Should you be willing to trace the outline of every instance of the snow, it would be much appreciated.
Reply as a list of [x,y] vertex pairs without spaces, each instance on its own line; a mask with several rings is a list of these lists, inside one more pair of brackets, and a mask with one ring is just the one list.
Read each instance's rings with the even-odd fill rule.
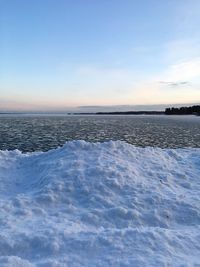
[[44,267],[79,266],[95,267],[118,266],[122,267],[129,266],[200,266],[200,149],[164,149],[147,147],[143,148],[136,147],[124,142],[88,143],[84,141],[68,142],[62,147],[45,152],[24,153],[17,151],[0,151],[0,266],[7,267],[31,267],[35,266]]

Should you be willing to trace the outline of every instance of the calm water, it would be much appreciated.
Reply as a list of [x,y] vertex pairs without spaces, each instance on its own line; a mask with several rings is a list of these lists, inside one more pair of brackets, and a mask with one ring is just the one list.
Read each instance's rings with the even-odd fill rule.
[[9,150],[18,149],[24,151],[32,151],[41,150],[45,151],[62,145],[69,140],[76,140],[80,139],[92,142],[100,141],[101,142],[109,140],[122,140],[138,146],[155,146],[163,148],[170,147],[170,148],[187,147],[200,147],[200,117],[190,116],[103,116],[32,116],[10,116],[0,115],[0,150]]

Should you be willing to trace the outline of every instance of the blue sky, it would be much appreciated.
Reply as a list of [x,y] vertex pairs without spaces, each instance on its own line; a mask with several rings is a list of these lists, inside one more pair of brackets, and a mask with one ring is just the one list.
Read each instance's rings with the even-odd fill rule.
[[178,103],[196,103],[200,101],[200,36],[199,32],[200,18],[200,0],[169,0],[165,1],[155,0],[103,0],[99,1],[89,0],[0,0],[0,109],[18,109],[22,110],[47,109],[60,109],[88,105],[138,105]]

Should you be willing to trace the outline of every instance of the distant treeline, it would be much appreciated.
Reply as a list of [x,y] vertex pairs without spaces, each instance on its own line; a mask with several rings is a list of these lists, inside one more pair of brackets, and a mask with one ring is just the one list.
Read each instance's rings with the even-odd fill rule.
[[168,115],[188,115],[192,114],[196,115],[200,115],[200,105],[197,105],[193,106],[187,107],[173,108],[175,107],[170,108],[166,108],[165,110],[165,114]]

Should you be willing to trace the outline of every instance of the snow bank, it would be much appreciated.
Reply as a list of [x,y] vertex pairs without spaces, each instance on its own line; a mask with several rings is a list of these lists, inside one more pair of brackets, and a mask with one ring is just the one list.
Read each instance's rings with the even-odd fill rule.
[[63,147],[47,152],[39,152],[23,154],[19,151],[0,151],[0,266],[27,267],[38,266],[42,267],[83,266],[91,267],[100,266],[200,266],[200,149],[179,149],[175,150],[154,148],[138,148],[120,141],[103,143],[89,143],[82,141],[66,142]]

